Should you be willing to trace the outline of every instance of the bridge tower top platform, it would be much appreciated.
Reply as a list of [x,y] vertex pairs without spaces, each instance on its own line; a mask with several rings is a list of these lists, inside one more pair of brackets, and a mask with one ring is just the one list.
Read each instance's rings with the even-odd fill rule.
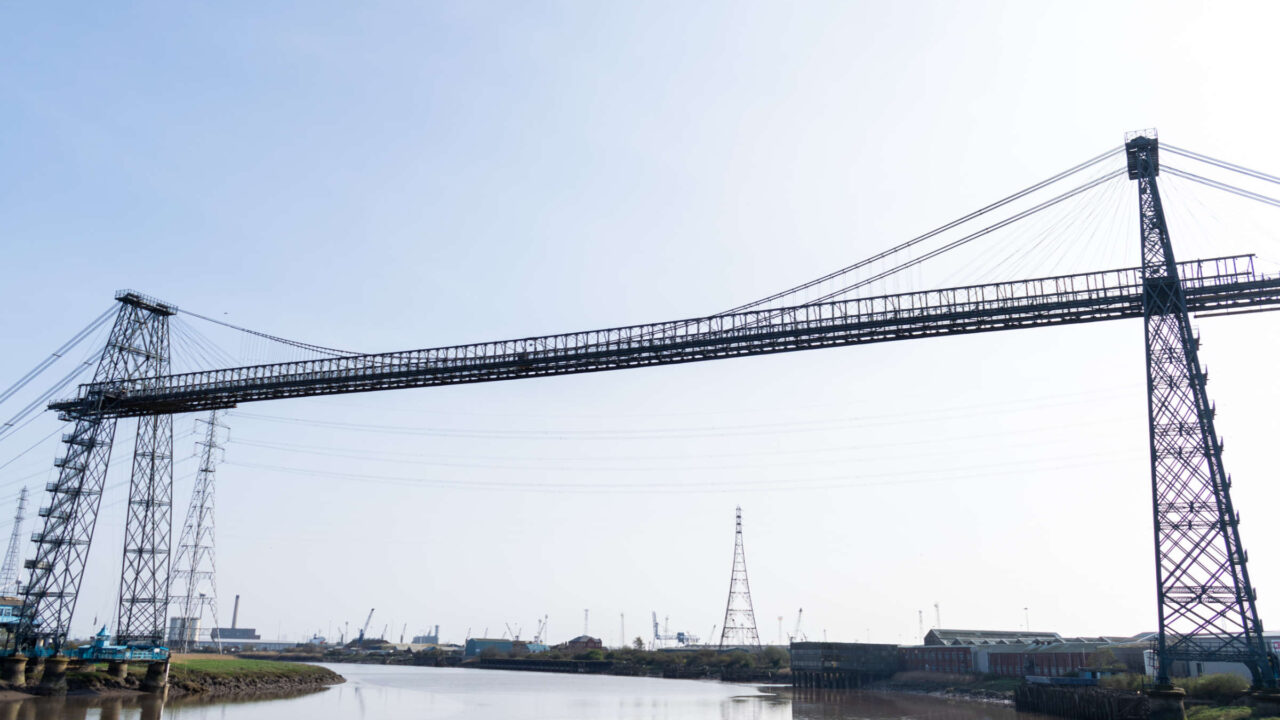
[[161,316],[172,316],[177,314],[178,310],[177,306],[129,289],[117,291],[115,298],[119,302],[139,308]]
[[[1125,148],[1129,180],[1136,180],[1144,176],[1153,177],[1159,175],[1158,146],[1158,136],[1155,128],[1133,131],[1125,133]],[[1146,167],[1149,162],[1151,168]]]

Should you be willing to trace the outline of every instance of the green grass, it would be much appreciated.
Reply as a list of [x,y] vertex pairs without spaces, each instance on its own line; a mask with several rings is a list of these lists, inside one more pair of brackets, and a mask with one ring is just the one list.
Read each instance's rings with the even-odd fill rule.
[[208,676],[236,676],[240,677],[257,676],[288,676],[325,675],[329,671],[310,665],[297,663],[231,658],[208,658],[186,657],[174,661],[171,666],[171,673],[196,674]]
[[1186,711],[1186,720],[1245,720],[1252,716],[1251,708],[1232,706],[1228,707],[1210,706],[1191,706]]

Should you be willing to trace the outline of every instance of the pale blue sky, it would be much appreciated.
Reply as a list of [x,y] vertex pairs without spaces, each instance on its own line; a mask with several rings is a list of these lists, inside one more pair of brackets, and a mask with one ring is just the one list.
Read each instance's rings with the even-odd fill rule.
[[[4,4],[0,29],[0,243],[5,251],[0,386],[6,385],[109,305],[114,290],[130,286],[203,314],[324,345],[370,351],[439,345],[698,315],[724,309],[848,264],[1120,143],[1123,131],[1156,125],[1167,141],[1274,172],[1280,169],[1271,78],[1276,10],[1267,3],[572,3]],[[553,640],[580,632],[583,607],[593,609],[593,631],[616,643],[620,611],[638,635],[651,609],[700,636],[721,621],[731,559],[733,505],[744,505],[748,559],[763,638],[803,605],[809,634],[905,642],[918,610],[940,600],[946,626],[1017,628],[1028,605],[1036,628],[1072,633],[1129,633],[1154,627],[1140,325],[1122,324],[948,339],[568,378],[246,406],[232,416],[228,463],[219,472],[219,568],[225,620],[233,593],[243,594],[242,622],[294,637],[379,610],[374,623],[437,624],[451,640],[550,614]],[[1265,621],[1280,612],[1280,530],[1265,522],[1275,501],[1271,369],[1278,320],[1268,314],[1200,323]],[[1168,184],[1194,211],[1170,210],[1182,257],[1245,249],[1276,253],[1274,214],[1237,228],[1208,194]],[[112,613],[123,513],[109,494],[76,627]],[[1137,262],[1136,216],[1123,183],[1107,193],[1091,256],[1108,267]],[[375,433],[283,422],[279,418],[471,431],[477,437]],[[0,473],[0,496],[51,465],[53,442]],[[483,483],[580,483],[600,480],[601,493],[501,492]],[[57,427],[51,416],[0,447],[0,463]],[[473,482],[473,489],[373,482],[387,476]],[[129,431],[121,430],[111,481],[126,479]],[[363,481],[267,469],[359,474]],[[178,480],[179,517],[191,480]],[[672,481],[694,492],[656,491]]]

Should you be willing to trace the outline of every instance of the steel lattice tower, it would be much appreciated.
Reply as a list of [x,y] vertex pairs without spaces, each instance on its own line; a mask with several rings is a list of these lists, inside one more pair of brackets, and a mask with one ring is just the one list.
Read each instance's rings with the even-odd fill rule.
[[203,440],[197,443],[201,450],[201,459],[176,554],[170,594],[173,601],[179,604],[183,633],[180,639],[181,647],[186,651],[196,639],[196,627],[190,624],[192,618],[201,618],[207,605],[215,628],[217,621],[217,605],[214,537],[215,473],[217,458],[220,449],[218,431],[227,427],[218,421],[223,412],[213,411],[207,420],[198,421],[206,424],[206,433]]
[[[115,640],[120,644],[136,644],[158,645],[163,643],[168,601],[172,519],[173,437],[172,414],[157,414],[138,418],[123,549],[122,571]],[[168,375],[170,366],[169,327],[166,321],[153,324],[152,332],[143,335],[144,377]]]
[[1184,660],[1241,662],[1250,668],[1257,686],[1276,687],[1278,671],[1264,645],[1238,526],[1229,491],[1232,482],[1223,469],[1222,444],[1214,429],[1214,408],[1208,399],[1205,376],[1198,358],[1199,340],[1190,323],[1185,292],[1175,261],[1158,188],[1158,141],[1153,130],[1125,137],[1129,177],[1138,181],[1142,249],[1143,295],[1159,623],[1157,683],[1169,684],[1171,662]]
[[728,599],[719,648],[741,646],[756,647],[760,646],[748,581],[742,527],[742,512],[740,506],[736,508],[736,527],[733,565]]
[[[36,555],[24,564],[31,572],[29,582],[22,589],[24,601],[14,643],[19,650],[47,644],[56,653],[66,640],[95,527],[117,422],[102,412],[108,395],[100,393],[91,404],[61,416],[75,424],[69,433],[62,435],[66,453],[55,461],[59,478],[48,487],[49,503],[37,513],[44,519],[43,529],[32,536]],[[131,291],[122,291],[115,297],[121,304],[92,381],[130,389],[148,387],[148,380],[168,370],[168,318],[177,312],[175,307]],[[129,548],[135,546],[153,558],[157,543],[132,543],[148,529],[163,537],[166,571],[169,528],[166,487],[171,481],[171,423],[166,415],[140,418],[132,488],[126,546],[126,579],[131,565]],[[140,487],[161,497],[166,509],[157,514],[153,498],[137,491]],[[122,592],[138,584],[122,583]],[[139,520],[147,521],[149,528],[138,528]],[[158,522],[162,514],[164,522],[163,533]]]
[[20,492],[19,500],[14,519],[14,526],[2,566],[0,566],[0,594],[13,595],[18,594],[18,562],[28,496],[28,489],[24,486]]

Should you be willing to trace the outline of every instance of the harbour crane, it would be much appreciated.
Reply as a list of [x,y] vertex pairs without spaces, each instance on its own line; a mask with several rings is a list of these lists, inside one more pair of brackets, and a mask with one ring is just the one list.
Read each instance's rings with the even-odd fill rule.
[[549,619],[549,615],[544,615],[544,617],[539,620],[537,630],[533,639],[533,643],[538,644],[542,644],[544,641],[544,637]]
[[372,619],[375,608],[371,608],[367,617],[366,621],[360,631],[356,644],[357,647],[363,647],[365,637]]
[[653,646],[655,650],[662,646],[666,642],[674,641],[681,646],[695,645],[698,641],[698,637],[682,631],[674,633],[665,632],[660,628],[656,611],[652,613],[653,625]]
[[802,642],[808,639],[803,635],[801,628],[801,624],[803,612],[803,608],[799,608],[797,615],[797,618],[794,630],[790,638],[790,642]]

